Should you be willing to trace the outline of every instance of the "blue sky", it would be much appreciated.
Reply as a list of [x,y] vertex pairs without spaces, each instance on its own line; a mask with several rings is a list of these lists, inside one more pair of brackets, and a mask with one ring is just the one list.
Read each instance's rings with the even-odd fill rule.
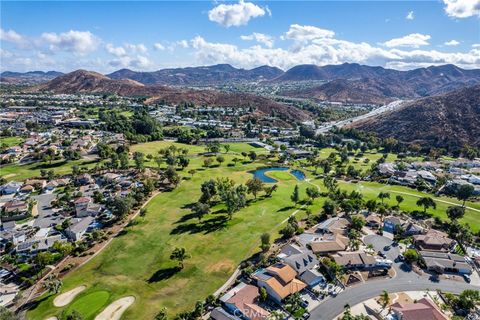
[[265,64],[287,69],[297,64],[310,63],[321,65],[351,62],[401,69],[451,63],[467,68],[480,68],[480,0],[403,1],[242,1],[153,1],[53,2],[1,1],[1,70],[51,70],[70,71],[80,68],[108,72],[123,68],[138,70],[155,70],[167,67],[206,65],[220,63],[229,63],[237,67],[250,68]]

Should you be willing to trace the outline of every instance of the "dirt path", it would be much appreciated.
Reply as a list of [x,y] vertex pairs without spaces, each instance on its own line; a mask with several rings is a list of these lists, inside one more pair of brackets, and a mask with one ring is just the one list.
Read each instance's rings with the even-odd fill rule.
[[86,285],[82,285],[66,292],[61,294],[54,299],[53,303],[55,307],[62,307],[71,303],[76,296],[84,290],[86,289]]
[[99,314],[95,317],[95,320],[120,320],[122,315],[126,310],[129,306],[133,304],[135,300],[135,297],[131,296],[121,298],[113,302],[109,305]]

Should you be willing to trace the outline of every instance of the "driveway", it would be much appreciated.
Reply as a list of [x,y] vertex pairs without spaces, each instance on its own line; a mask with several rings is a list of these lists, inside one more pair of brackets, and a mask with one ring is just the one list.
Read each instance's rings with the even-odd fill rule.
[[45,193],[47,194],[42,194],[35,197],[36,201],[37,199],[38,215],[33,224],[34,227],[46,228],[60,223],[64,220],[63,216],[59,215],[55,216],[55,212],[51,209],[51,203],[56,197],[56,195],[52,193]]
[[[434,290],[439,289],[454,293],[460,293],[466,289],[471,289],[480,290],[480,286],[475,286],[467,283],[451,280],[440,280],[430,279],[430,275],[420,275],[414,272],[407,266],[400,262],[394,262],[393,267],[396,272],[396,276],[391,279],[373,280],[345,290],[338,294],[335,298],[331,297],[326,300],[311,312],[311,319],[331,320],[343,312],[346,304],[353,306],[364,301],[379,296],[384,289],[390,293],[406,291],[413,291]],[[370,235],[363,238],[366,244],[372,244],[376,251],[381,251],[385,253],[388,259],[394,261],[399,252],[399,248],[391,246],[392,242],[390,239],[376,235]],[[382,250],[386,246],[390,246],[390,250]]]

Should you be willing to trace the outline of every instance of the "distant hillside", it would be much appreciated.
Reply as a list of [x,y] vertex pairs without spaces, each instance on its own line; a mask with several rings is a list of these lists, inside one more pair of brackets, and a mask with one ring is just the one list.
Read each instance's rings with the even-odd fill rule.
[[164,85],[187,86],[200,86],[220,84],[231,82],[244,81],[256,81],[273,79],[284,72],[280,69],[275,67],[263,66],[249,70],[235,68],[227,64],[221,64],[210,66],[164,69],[152,72],[138,72],[127,69],[122,69],[106,75],[113,79],[131,79],[147,85],[153,85],[157,84]]
[[416,98],[445,93],[461,88],[480,84],[480,70],[465,70],[452,65],[448,65],[416,69],[408,71],[400,71],[375,67],[362,66],[355,64],[344,64],[337,66],[327,66],[323,67],[313,66],[298,66],[291,69],[273,81],[287,81],[284,79],[322,80],[329,81],[328,83],[299,91],[285,92],[283,94],[296,97],[345,102],[383,103],[399,98],[407,99]]
[[355,63],[346,63],[338,65],[328,65],[324,66],[310,65],[298,65],[288,70],[280,76],[272,80],[273,82],[294,81],[322,80],[327,81],[338,79],[356,79],[360,78],[384,76],[390,74],[400,73],[400,71],[389,69],[385,69],[381,67],[375,67],[357,64]]
[[15,84],[34,84],[46,82],[59,76],[64,74],[56,71],[50,71],[46,72],[40,71],[32,71],[23,73],[19,72],[4,71],[0,75],[0,82],[4,83]]
[[382,114],[377,117],[364,120],[351,126],[364,131],[374,132],[380,137],[393,137],[403,142],[454,149],[460,148],[465,144],[480,147],[480,84],[472,87],[461,89],[443,95],[418,99],[407,103],[401,108],[391,112]]
[[133,80],[115,80],[101,74],[95,72],[79,70],[56,78],[47,83],[31,87],[30,90],[36,92],[47,91],[57,93],[112,93],[124,96],[143,96],[148,97],[147,102],[154,103],[163,100],[173,104],[177,104],[183,102],[192,102],[197,105],[222,106],[254,107],[257,111],[263,115],[270,115],[273,109],[282,117],[291,121],[303,121],[311,119],[311,114],[303,110],[294,107],[281,104],[269,99],[249,94],[231,93],[227,93],[210,90],[202,90],[184,89],[157,85],[153,86],[145,85]]

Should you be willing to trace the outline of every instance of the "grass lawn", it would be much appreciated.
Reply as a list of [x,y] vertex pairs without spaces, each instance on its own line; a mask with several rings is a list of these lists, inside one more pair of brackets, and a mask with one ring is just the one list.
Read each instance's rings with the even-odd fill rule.
[[2,145],[4,144],[8,146],[9,147],[21,144],[24,140],[22,137],[18,137],[14,136],[16,137],[1,137],[0,140],[0,145]]
[[[222,204],[213,207],[212,212],[200,221],[191,216],[190,206],[200,197],[200,183],[212,178],[228,177],[241,184],[253,176],[247,171],[270,164],[261,162],[238,164],[234,167],[227,166],[239,151],[250,146],[236,143],[229,154],[222,154],[227,161],[219,166],[206,169],[202,167],[204,157],[193,155],[206,150],[201,146],[190,146],[174,143],[178,146],[189,148],[190,166],[180,174],[186,178],[174,191],[159,194],[146,207],[146,217],[136,217],[138,223],[126,228],[126,232],[112,241],[105,250],[79,269],[64,277],[63,292],[85,284],[88,288],[68,306],[56,309],[52,303],[54,296],[48,295],[41,297],[36,308],[28,312],[28,319],[44,319],[50,316],[61,314],[63,310],[71,310],[74,306],[89,319],[114,300],[130,295],[136,298],[134,303],[125,313],[122,319],[152,319],[159,310],[166,306],[170,317],[180,312],[193,309],[196,301],[202,300],[217,290],[230,276],[241,261],[249,257],[258,250],[260,234],[270,232],[272,240],[276,238],[282,223],[289,215],[298,210],[298,216],[305,215],[304,208],[293,205],[290,199],[294,186],[299,184],[301,198],[305,198],[305,187],[317,186],[325,190],[321,180],[315,179],[299,182],[287,171],[271,171],[266,174],[279,181],[278,189],[271,198],[254,200],[250,194],[250,205],[235,213],[231,221],[226,217]],[[362,191],[366,199],[376,198],[381,190],[391,192],[391,199],[385,201],[395,205],[395,195],[401,193],[405,200],[401,205],[401,210],[420,210],[415,204],[419,196],[426,195],[410,188],[368,182],[352,183],[339,181],[341,189]],[[168,258],[175,247],[185,247],[191,258],[185,261],[185,268],[180,271],[177,264]],[[173,142],[160,141],[132,146],[132,150],[153,154]],[[479,230],[480,213],[469,210],[462,222],[468,222],[475,231]],[[437,210],[427,210],[445,220],[445,211],[449,204],[438,202]],[[317,198],[310,208],[314,214],[318,212],[326,198]],[[100,302],[91,303],[92,312],[83,308],[98,292]],[[459,203],[454,199],[444,197],[434,197],[438,200]],[[198,170],[191,178],[187,171],[191,169]],[[480,204],[468,203],[472,207],[480,209]],[[104,295],[99,292],[107,292],[109,296]],[[311,174],[305,172],[310,179]],[[153,162],[146,165],[154,166]]]
[[[167,147],[171,145],[174,145],[179,148],[185,148],[189,150],[189,155],[191,155],[208,152],[205,145],[191,145],[169,141],[153,141],[155,142],[150,142],[133,145],[131,147],[131,152],[137,151],[142,153],[147,154],[157,155],[158,151]],[[257,148],[252,146],[247,143],[229,143],[230,147],[229,153],[239,153],[244,152],[255,151],[258,153],[266,153],[267,151],[263,148]],[[222,154],[224,154],[223,143],[220,152]]]
[[85,320],[93,320],[96,315],[105,307],[106,307],[109,300],[110,295],[108,291],[99,290],[85,295],[78,296],[73,303],[70,304],[67,309],[67,315],[75,310],[79,312],[83,315]]
[[[147,212],[146,217],[138,217],[138,224],[127,228],[127,233],[118,237],[101,253],[81,268],[66,277],[62,291],[66,291],[81,285],[88,285],[83,296],[100,291],[108,291],[110,295],[109,302],[128,295],[136,296],[136,302],[125,312],[124,319],[151,319],[162,307],[166,307],[170,316],[179,312],[192,309],[196,301],[202,300],[214,292],[228,279],[240,262],[258,250],[259,238],[262,233],[269,231],[274,239],[282,223],[295,209],[289,199],[297,180],[287,172],[272,172],[272,177],[279,179],[279,188],[270,199],[251,199],[250,205],[236,213],[231,220],[227,219],[222,206],[212,207],[212,212],[200,222],[196,218],[192,218],[188,207],[200,197],[199,185],[207,179],[227,176],[238,182],[244,182],[253,176],[247,172],[260,165],[256,163],[235,167],[224,166],[205,170],[200,170],[189,180],[184,181],[173,192],[160,194],[146,206]],[[53,296],[45,296],[36,309],[28,313],[29,319],[43,319],[48,316],[61,314],[63,308],[56,308],[52,306]],[[184,270],[178,271],[177,264],[168,258],[174,247],[185,247],[191,258],[186,260]],[[303,197],[308,183],[302,181],[299,185]],[[317,210],[320,206],[322,201],[318,199]]]
[[[390,198],[384,201],[390,205],[396,205],[397,203],[395,199],[396,195],[400,195],[405,199],[400,205],[400,209],[405,211],[422,210],[424,209],[416,205],[417,200],[421,197],[431,197],[435,200],[437,205],[436,209],[431,208],[426,211],[439,217],[443,220],[447,220],[446,209],[450,206],[456,204],[460,205],[462,203],[454,198],[442,196],[441,197],[437,197],[431,194],[424,193],[411,188],[395,185],[389,185],[373,182],[364,182],[352,183],[344,181],[339,181],[339,187],[350,192],[354,190],[361,192],[364,196],[365,200],[372,199],[376,199],[381,191],[388,192],[390,193]],[[466,209],[466,214],[460,221],[464,223],[468,223],[474,232],[480,231],[480,212],[468,209]],[[467,202],[466,206],[480,210],[480,203],[471,202]],[[311,181],[313,183],[319,185],[322,190],[325,190],[321,179]]]
[[60,160],[58,161],[53,161],[51,164],[47,163],[34,163],[25,165],[15,164],[10,164],[0,167],[0,177],[6,177],[7,180],[11,180],[20,181],[33,177],[40,176],[40,170],[43,169],[48,170],[53,169],[55,173],[61,175],[69,173],[72,171],[72,166],[77,165],[81,167],[94,167],[98,160],[76,160],[70,161]]

